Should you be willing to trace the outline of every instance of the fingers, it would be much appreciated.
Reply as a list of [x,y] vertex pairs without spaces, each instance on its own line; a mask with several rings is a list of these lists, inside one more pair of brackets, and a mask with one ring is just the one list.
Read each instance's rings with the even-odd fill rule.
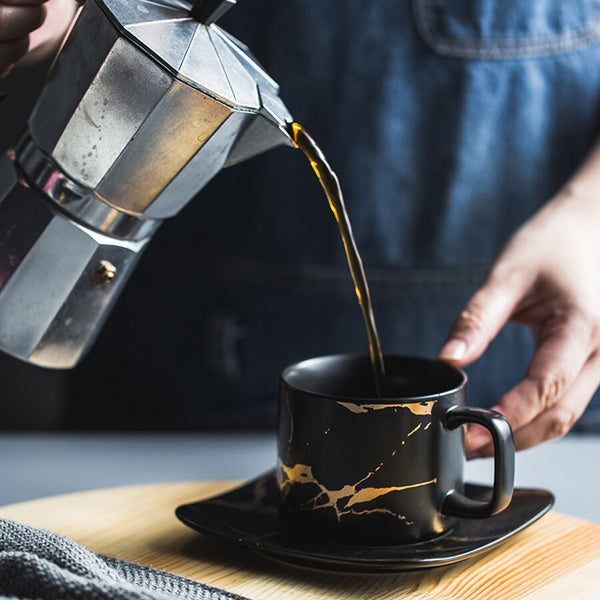
[[43,26],[37,29],[29,35],[30,45],[28,53],[28,59],[33,60],[41,58],[51,53],[56,47],[67,31],[79,6],[75,0],[49,0],[45,6],[47,13]]
[[42,25],[47,11],[43,5],[21,6],[8,5],[0,4],[0,42],[12,41],[24,37]]
[[[600,381],[600,365],[596,357],[599,343],[598,325],[595,319],[579,309],[572,307],[561,308],[552,302],[552,311],[546,310],[540,311],[545,321],[535,326],[538,331],[538,348],[529,365],[524,379],[505,395],[494,409],[504,415],[510,422],[515,438],[515,448],[519,450],[566,433],[581,414]],[[472,458],[492,455],[489,433],[480,427],[470,427],[467,438],[467,457]]]
[[[522,450],[529,448],[548,440],[561,437],[567,434],[576,421],[580,418],[592,397],[600,384],[600,354],[595,354],[586,363],[579,376],[562,398],[548,410],[542,413],[526,425],[514,431],[515,449]],[[469,442],[468,458],[492,457],[493,449],[488,432],[475,431],[473,435],[467,438]]]
[[564,436],[581,416],[600,383],[600,359],[596,356],[588,361],[578,377],[564,397],[549,410],[544,412],[535,419],[515,433],[515,445],[518,450],[527,449],[544,441]]
[[489,432],[485,427],[477,424],[469,424],[467,428],[465,439],[465,452],[467,460],[485,457],[493,455],[493,450],[491,434]]
[[528,368],[525,378],[504,396],[497,407],[509,420],[515,432],[534,420],[538,416],[554,407],[563,397],[577,378],[594,349],[588,322],[583,316],[575,313],[549,320],[543,327],[540,344]]
[[46,14],[46,9],[39,1],[31,4],[20,4],[15,0],[11,0],[10,4],[3,1],[0,5],[0,79],[6,76],[17,61],[27,54],[30,44],[29,34],[37,29],[43,24]]
[[529,283],[525,271],[517,270],[505,271],[499,266],[494,268],[483,285],[475,294],[461,312],[453,325],[447,341],[439,354],[439,359],[460,366],[468,364],[478,358],[484,351],[490,342],[508,320],[516,306],[527,290]]
[[[600,360],[596,351],[597,341],[593,332],[597,329],[582,314],[572,310],[547,321],[541,330],[540,345],[529,366],[525,378],[503,397],[496,409],[509,420],[515,437],[515,447],[520,450],[549,439],[564,435],[581,414],[600,381]],[[492,453],[488,434],[479,428],[472,430],[468,438],[468,453],[471,458],[475,456],[488,456]]]

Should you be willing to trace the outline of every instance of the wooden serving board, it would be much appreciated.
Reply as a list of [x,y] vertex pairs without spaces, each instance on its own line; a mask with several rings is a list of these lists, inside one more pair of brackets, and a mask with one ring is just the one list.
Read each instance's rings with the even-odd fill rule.
[[254,599],[269,600],[322,599],[367,600],[401,599],[488,600],[554,599],[598,600],[600,596],[600,525],[552,512],[498,548],[480,557],[446,567],[411,573],[366,575],[329,573],[280,564],[247,550],[205,537],[186,528],[174,516],[175,506],[219,494],[236,482],[203,482],[199,483],[176,483],[117,488],[52,497],[8,506],[0,507],[0,516],[65,535],[94,551],[189,577]]

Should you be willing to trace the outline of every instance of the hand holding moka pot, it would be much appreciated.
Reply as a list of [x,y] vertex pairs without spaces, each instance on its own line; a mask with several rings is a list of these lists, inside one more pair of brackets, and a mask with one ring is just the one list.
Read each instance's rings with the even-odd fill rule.
[[94,340],[141,253],[161,222],[183,208],[222,168],[282,144],[293,145],[285,128],[292,118],[278,96],[278,86],[259,66],[246,47],[213,24],[236,0],[198,0],[193,7],[179,0],[87,0],[64,44],[30,118],[27,129],[12,151],[0,160],[0,349],[14,356],[44,367],[65,368],[75,366]]

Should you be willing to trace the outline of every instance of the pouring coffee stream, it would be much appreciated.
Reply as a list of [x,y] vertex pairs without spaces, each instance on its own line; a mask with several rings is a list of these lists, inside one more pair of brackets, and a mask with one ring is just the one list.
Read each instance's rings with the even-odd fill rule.
[[370,360],[372,367],[376,392],[379,397],[385,396],[387,389],[385,374],[385,365],[371,301],[370,293],[362,261],[354,237],[350,220],[346,209],[340,184],[338,178],[321,150],[314,140],[299,123],[294,122],[288,125],[288,131],[296,147],[304,152],[320,182],[326,196],[339,228],[354,286],[365,324],[368,338]]

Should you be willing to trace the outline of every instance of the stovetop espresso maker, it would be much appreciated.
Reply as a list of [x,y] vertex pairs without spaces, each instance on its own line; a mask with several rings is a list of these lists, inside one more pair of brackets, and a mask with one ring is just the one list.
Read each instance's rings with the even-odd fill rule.
[[198,0],[193,6],[181,0],[87,0],[63,45],[22,137],[0,162],[0,348],[11,355],[44,367],[69,368],[78,363],[93,341],[148,241],[164,219],[177,214],[220,169],[282,144],[293,145],[285,129],[292,118],[278,95],[278,85],[266,74],[245,46],[213,23],[237,0]]

